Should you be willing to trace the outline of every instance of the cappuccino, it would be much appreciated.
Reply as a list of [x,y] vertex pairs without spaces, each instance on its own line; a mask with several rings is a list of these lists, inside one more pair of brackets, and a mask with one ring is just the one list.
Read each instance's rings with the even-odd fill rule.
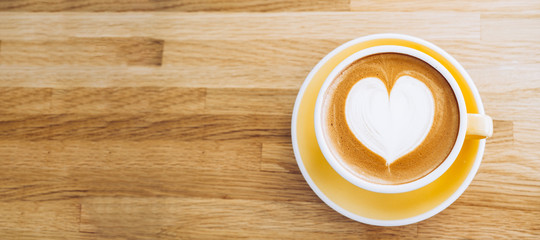
[[422,178],[437,168],[451,152],[458,135],[460,118],[459,113],[459,106],[451,86],[441,74],[429,64],[415,57],[398,53],[380,53],[361,58],[349,65],[333,80],[323,96],[321,121],[325,138],[333,155],[339,160],[341,165],[356,176],[372,183],[391,185],[407,183]]

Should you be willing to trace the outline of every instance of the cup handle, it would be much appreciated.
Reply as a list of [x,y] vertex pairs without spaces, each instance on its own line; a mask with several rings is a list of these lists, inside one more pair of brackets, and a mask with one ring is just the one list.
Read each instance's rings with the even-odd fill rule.
[[467,116],[467,124],[466,139],[484,139],[492,136],[493,132],[493,122],[492,118],[487,115],[478,114],[474,114],[468,113]]

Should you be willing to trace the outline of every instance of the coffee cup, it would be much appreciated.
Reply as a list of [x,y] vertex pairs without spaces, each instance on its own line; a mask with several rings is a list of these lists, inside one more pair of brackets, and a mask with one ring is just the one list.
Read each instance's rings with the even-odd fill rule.
[[[399,193],[411,191],[425,186],[441,176],[457,158],[466,138],[486,138],[492,135],[493,128],[491,118],[486,115],[468,113],[460,87],[450,72],[440,63],[429,55],[414,49],[400,46],[384,45],[371,47],[355,53],[338,64],[329,75],[321,87],[316,101],[314,121],[316,137],[320,148],[327,161],[337,173],[356,186],[370,191],[384,193]],[[405,36],[409,40],[424,44],[423,40]]]

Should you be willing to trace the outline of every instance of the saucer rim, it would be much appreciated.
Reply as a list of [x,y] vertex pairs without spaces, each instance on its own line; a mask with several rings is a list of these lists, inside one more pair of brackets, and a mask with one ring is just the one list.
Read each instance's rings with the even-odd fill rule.
[[291,123],[291,135],[294,154],[300,170],[304,178],[310,187],[323,202],[339,213],[353,220],[367,224],[379,226],[401,226],[416,223],[429,218],[437,214],[445,209],[458,199],[468,187],[472,181],[478,170],[484,153],[485,145],[485,139],[480,140],[474,163],[466,178],[456,191],[448,198],[440,204],[428,211],[409,218],[393,220],[381,220],[364,217],[351,212],[343,208],[328,198],[318,187],[311,178],[305,167],[302,159],[300,155],[297,139],[297,131],[296,127],[300,102],[304,97],[304,93],[313,77],[328,60],[345,49],[359,43],[371,40],[380,39],[395,39],[406,40],[419,43],[435,51],[452,63],[462,75],[471,91],[478,109],[478,113],[484,114],[484,108],[478,90],[469,75],[457,60],[442,49],[431,43],[425,40],[408,35],[391,33],[384,33],[382,34],[374,34],[361,37],[351,40],[337,47],[320,60],[310,72],[304,81],[297,95],[294,106]]

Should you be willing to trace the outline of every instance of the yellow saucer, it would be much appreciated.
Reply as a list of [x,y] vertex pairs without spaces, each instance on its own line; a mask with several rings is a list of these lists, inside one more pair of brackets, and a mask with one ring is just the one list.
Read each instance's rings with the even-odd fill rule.
[[425,53],[438,61],[449,70],[458,83],[463,94],[465,100],[468,113],[484,113],[482,102],[475,86],[467,73],[459,63],[445,51],[426,41],[409,36],[397,34],[377,34],[356,39],[346,43],[337,48],[320,61],[309,74],[302,86],[297,97],[294,109],[291,128],[293,146],[297,162],[304,177],[314,192],[329,206],[340,213],[354,220],[373,225],[386,226],[394,226],[410,224],[426,219],[442,211],[457,199],[469,185],[477,171],[481,161],[486,140],[467,139],[458,157],[450,168],[440,177],[433,182],[419,189],[410,192],[395,194],[378,193],[365,190],[354,185],[343,178],[331,167],[322,154],[317,143],[314,127],[314,107],[320,89],[323,83],[332,70],[342,61],[354,53],[366,48],[383,45],[394,45],[408,47]]

